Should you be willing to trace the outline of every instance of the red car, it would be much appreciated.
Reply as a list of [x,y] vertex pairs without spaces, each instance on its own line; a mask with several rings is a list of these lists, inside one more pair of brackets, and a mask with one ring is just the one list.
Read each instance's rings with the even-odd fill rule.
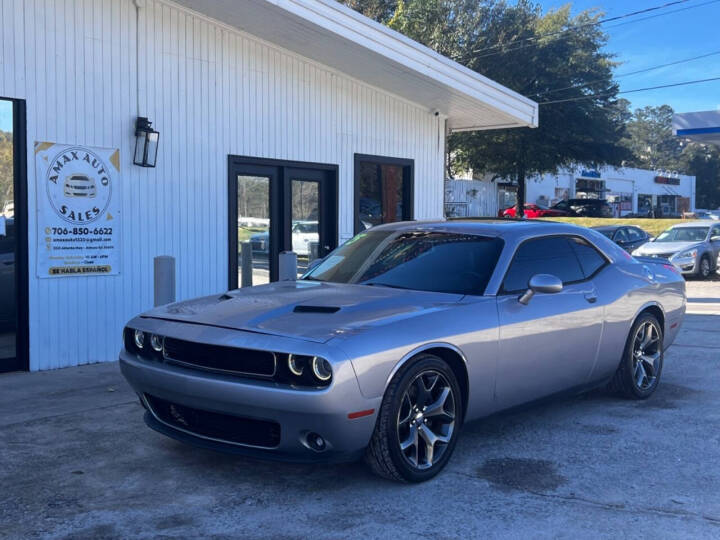
[[[526,203],[524,206],[524,216],[527,218],[550,217],[556,217],[569,216],[570,214],[565,211],[557,209],[542,207],[536,204]],[[516,217],[516,208],[513,206],[499,212],[499,217]]]

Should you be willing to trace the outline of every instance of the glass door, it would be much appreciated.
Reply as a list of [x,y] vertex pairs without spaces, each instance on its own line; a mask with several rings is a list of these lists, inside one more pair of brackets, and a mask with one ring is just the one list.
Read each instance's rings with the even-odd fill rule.
[[24,175],[24,102],[16,100],[0,98],[0,372],[27,368],[26,339],[27,302],[25,293],[27,280],[26,245],[27,239],[25,222],[19,218],[27,214],[20,212],[22,203],[26,200],[26,191]]
[[309,263],[315,259],[325,257],[336,245],[336,229],[337,221],[334,191],[334,178],[325,170],[288,168],[285,172],[286,181],[284,186],[286,195],[289,221],[285,223],[286,233],[286,244],[298,257],[298,275],[304,274],[307,270]]
[[281,251],[294,251],[298,258],[298,274],[302,275],[312,260],[324,256],[337,246],[337,167],[331,166],[229,156],[229,245],[229,288],[264,284],[278,279],[278,258]]

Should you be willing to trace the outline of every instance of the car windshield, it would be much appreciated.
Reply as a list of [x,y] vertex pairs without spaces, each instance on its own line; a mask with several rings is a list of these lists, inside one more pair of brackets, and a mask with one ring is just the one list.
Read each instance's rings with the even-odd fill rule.
[[302,279],[340,283],[346,283],[448,293],[482,295],[496,264],[503,245],[502,240],[470,234],[428,231],[415,231],[371,230],[359,234],[334,251],[316,267],[306,274]]
[[293,228],[293,231],[299,233],[318,233],[318,225],[316,221],[311,223],[296,223]]
[[601,233],[608,238],[612,240],[615,230],[613,229],[596,229],[597,231]]
[[655,242],[700,242],[705,240],[709,230],[709,227],[677,227],[665,230],[656,238]]

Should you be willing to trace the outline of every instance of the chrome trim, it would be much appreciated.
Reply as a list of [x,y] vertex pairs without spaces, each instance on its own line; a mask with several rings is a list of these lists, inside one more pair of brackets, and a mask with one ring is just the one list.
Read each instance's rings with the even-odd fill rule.
[[[280,444],[273,447],[254,445],[242,443],[206,436],[168,423],[161,419],[153,409],[145,394],[143,394],[142,398],[148,410],[157,421],[166,426],[174,430],[199,438],[215,442],[237,446],[260,449],[271,450],[278,448]],[[282,425],[280,433],[282,439]],[[268,422],[273,420],[264,420]],[[206,411],[210,413],[214,411]]]

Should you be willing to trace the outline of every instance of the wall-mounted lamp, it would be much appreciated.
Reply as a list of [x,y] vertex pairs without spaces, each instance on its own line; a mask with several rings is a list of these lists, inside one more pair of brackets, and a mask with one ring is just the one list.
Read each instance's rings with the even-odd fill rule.
[[145,117],[138,117],[136,121],[136,143],[133,164],[144,167],[156,167],[156,162],[158,149],[159,133],[152,128],[152,123]]

